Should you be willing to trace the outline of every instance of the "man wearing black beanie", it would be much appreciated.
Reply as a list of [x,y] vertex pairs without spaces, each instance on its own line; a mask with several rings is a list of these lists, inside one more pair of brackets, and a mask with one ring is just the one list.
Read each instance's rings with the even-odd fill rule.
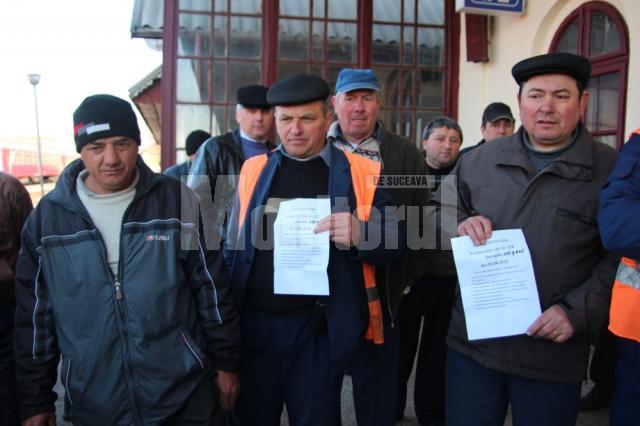
[[211,134],[203,130],[195,130],[190,132],[185,141],[185,152],[188,158],[183,162],[170,167],[165,170],[163,174],[180,180],[184,176],[188,176],[192,163],[200,146],[210,138],[211,138]]
[[43,198],[25,225],[16,274],[15,351],[20,415],[25,425],[55,425],[54,387],[59,358],[69,418],[75,424],[210,424],[211,419],[234,404],[238,390],[236,367],[239,348],[238,318],[229,296],[228,281],[218,252],[203,250],[195,195],[179,181],[152,172],[137,153],[141,134],[130,102],[110,95],[96,95],[86,98],[73,114],[75,144],[81,158],[65,168],[54,190]]

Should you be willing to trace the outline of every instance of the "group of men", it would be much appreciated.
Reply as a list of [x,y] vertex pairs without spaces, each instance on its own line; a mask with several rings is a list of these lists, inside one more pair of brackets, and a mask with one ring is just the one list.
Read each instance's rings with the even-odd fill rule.
[[[502,425],[510,404],[515,425],[574,425],[591,342],[606,320],[619,257],[603,248],[598,227],[598,196],[613,167],[617,152],[593,139],[580,120],[588,101],[589,60],[573,54],[548,54],[526,59],[513,66],[522,126],[515,134],[513,114],[505,104],[491,104],[483,114],[482,131],[487,143],[459,155],[463,137],[461,127],[449,118],[434,119],[423,131],[424,156],[410,141],[389,131],[379,119],[383,93],[372,70],[342,69],[333,92],[322,78],[305,74],[286,77],[269,88],[257,85],[241,88],[237,95],[238,130],[206,140],[193,159],[186,182],[153,173],[137,154],[141,135],[130,103],[106,94],[86,98],[74,113],[74,139],[81,158],[67,167],[56,186],[26,219],[15,277],[15,353],[18,403],[24,426],[55,424],[53,388],[59,368],[71,421],[78,424],[203,424],[278,425],[285,407],[291,425],[340,425],[340,393],[345,372],[351,375],[355,413],[359,425],[392,425],[404,413],[406,382],[416,353],[420,321],[424,319],[415,390],[416,411],[420,424]],[[467,235],[476,245],[486,244],[493,230],[521,228],[530,248],[542,313],[525,335],[470,341],[448,238]],[[313,223],[313,233],[329,235],[328,295],[276,291],[274,229],[281,203],[295,199],[328,200],[332,213]],[[384,175],[430,176],[434,194],[424,187],[374,185]],[[613,250],[635,259],[638,246]],[[437,235],[436,241],[415,245],[416,236]],[[632,341],[627,325],[611,331]],[[636,290],[635,280],[626,275],[618,280]],[[280,144],[268,140],[273,122]],[[637,392],[637,384],[628,380],[626,388]],[[19,244],[15,231],[12,253]]]

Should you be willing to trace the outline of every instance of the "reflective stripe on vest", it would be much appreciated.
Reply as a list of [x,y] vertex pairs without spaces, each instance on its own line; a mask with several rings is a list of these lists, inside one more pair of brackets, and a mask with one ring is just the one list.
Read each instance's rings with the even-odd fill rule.
[[640,273],[637,269],[637,262],[628,258],[622,258],[617,273],[612,293],[612,298],[610,312],[609,330],[616,335],[625,338],[640,342]]
[[[381,164],[348,152],[342,151],[350,165],[353,189],[355,194],[357,207],[355,212],[358,219],[364,221],[368,221],[376,189],[375,181],[380,174]],[[369,322],[364,338],[376,344],[384,344],[383,320],[381,304],[375,281],[375,266],[363,262],[363,278],[367,296],[369,315]],[[239,214],[238,220],[240,229],[244,224],[248,213],[247,209],[251,201],[252,195],[261,174],[268,161],[268,156],[265,154],[247,159],[242,168],[238,186]]]

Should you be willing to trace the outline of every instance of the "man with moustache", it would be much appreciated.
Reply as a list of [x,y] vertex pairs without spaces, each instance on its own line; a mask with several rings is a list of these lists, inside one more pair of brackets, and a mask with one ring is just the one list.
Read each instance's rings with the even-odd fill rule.
[[[375,269],[397,261],[403,256],[404,234],[395,214],[384,209],[391,204],[389,193],[373,184],[380,173],[379,163],[336,148],[325,139],[332,117],[327,100],[330,90],[324,79],[304,73],[282,79],[268,90],[267,98],[275,107],[276,127],[281,143],[275,151],[248,159],[242,169],[225,249],[225,260],[230,269],[233,288],[242,317],[241,388],[237,412],[243,426],[278,426],[284,405],[292,425],[334,426],[339,423],[338,401],[343,374],[363,339],[379,342],[383,336],[381,299],[375,290]],[[329,198],[332,214],[318,221],[315,232],[329,232],[328,295],[279,294],[275,290],[274,241],[274,225],[281,202],[297,198]]]
[[[519,86],[518,101],[522,126],[515,134],[484,145],[459,158],[456,168],[457,184],[443,182],[434,200],[437,206],[457,213],[459,235],[469,237],[476,246],[486,244],[494,229],[522,229],[530,251],[542,313],[529,327],[525,335],[470,341],[467,336],[465,312],[459,294],[454,304],[449,332],[446,374],[446,419],[448,425],[502,425],[510,404],[515,425],[574,425],[578,414],[581,385],[588,364],[590,343],[606,321],[613,279],[619,258],[604,250],[597,225],[599,192],[612,168],[616,157],[615,149],[594,140],[579,119],[586,109],[589,94],[586,89],[592,66],[587,58],[569,53],[551,53],[524,59],[512,67],[512,75]],[[458,195],[456,205],[439,200],[446,190]]]

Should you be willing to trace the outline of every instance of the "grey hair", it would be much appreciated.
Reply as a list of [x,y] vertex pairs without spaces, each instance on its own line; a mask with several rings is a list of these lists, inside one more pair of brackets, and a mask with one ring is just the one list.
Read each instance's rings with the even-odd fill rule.
[[444,127],[448,129],[453,129],[458,133],[460,140],[461,145],[463,141],[463,135],[462,130],[459,124],[453,119],[449,117],[444,116],[440,116],[435,118],[428,122],[423,131],[422,136],[422,140],[427,140],[435,129]]

